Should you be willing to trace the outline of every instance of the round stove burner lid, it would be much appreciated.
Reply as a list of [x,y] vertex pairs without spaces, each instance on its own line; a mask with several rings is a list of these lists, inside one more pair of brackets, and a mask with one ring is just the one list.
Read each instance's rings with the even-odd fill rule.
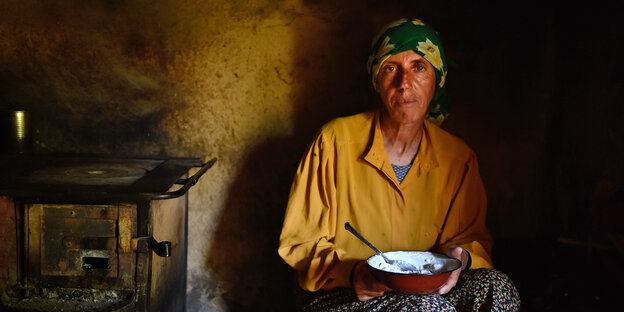
[[46,168],[34,171],[29,175],[29,179],[34,182],[54,184],[94,185],[130,185],[145,175],[149,171],[141,167],[135,167],[126,165],[112,164],[83,164],[69,167],[62,167]]

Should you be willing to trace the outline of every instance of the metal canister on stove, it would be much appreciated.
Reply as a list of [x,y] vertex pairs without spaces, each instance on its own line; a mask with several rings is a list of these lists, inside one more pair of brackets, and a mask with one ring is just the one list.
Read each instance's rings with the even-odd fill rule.
[[30,153],[32,150],[32,137],[30,123],[30,115],[28,111],[22,110],[4,110],[2,113],[2,143],[1,148],[3,153],[11,154]]

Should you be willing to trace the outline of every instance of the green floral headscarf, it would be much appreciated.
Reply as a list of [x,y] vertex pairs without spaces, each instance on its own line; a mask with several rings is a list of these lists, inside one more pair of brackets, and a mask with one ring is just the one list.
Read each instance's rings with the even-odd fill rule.
[[437,32],[430,26],[417,19],[401,19],[386,26],[373,42],[371,53],[369,57],[367,67],[372,80],[373,86],[376,86],[376,79],[380,66],[391,56],[405,51],[412,50],[424,57],[434,67],[436,76],[436,88],[425,117],[439,126],[448,114],[449,106],[448,96],[444,87],[447,73],[447,61]]

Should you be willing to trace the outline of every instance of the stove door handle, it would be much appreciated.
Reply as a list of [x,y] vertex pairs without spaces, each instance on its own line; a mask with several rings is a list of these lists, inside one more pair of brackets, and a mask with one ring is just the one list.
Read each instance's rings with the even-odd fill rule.
[[139,253],[146,253],[150,250],[154,251],[158,256],[163,257],[171,257],[171,242],[167,241],[158,242],[151,236],[148,237],[140,237],[132,239],[132,249]]

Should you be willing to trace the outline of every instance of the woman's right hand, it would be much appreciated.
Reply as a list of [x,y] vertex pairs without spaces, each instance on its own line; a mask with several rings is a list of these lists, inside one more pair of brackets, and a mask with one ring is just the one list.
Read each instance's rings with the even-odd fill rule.
[[372,274],[367,266],[365,261],[359,261],[353,269],[353,286],[355,293],[360,301],[365,301],[377,297],[381,296],[387,291],[392,290],[384,284],[378,281]]

